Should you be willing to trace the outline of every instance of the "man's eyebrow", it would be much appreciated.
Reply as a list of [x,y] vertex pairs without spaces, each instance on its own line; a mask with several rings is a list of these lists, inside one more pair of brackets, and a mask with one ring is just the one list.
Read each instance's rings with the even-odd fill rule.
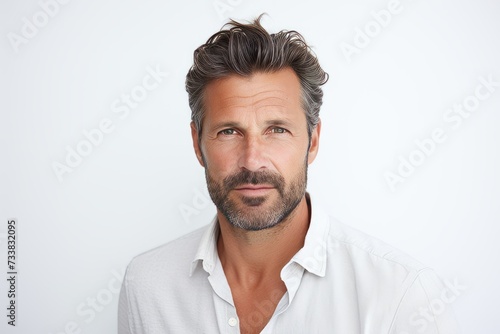
[[273,119],[265,122],[266,125],[270,125],[285,126],[290,127],[292,124],[293,123],[286,119]]
[[210,127],[213,131],[215,129],[226,128],[232,128],[236,127],[236,128],[240,126],[241,125],[237,122],[225,121],[227,122],[221,122],[217,123]]

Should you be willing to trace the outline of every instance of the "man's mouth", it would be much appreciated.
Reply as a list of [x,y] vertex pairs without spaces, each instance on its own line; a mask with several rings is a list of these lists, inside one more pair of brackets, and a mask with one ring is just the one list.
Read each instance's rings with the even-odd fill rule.
[[244,184],[246,185],[241,185],[234,188],[234,190],[241,194],[245,196],[261,196],[265,195],[270,191],[276,188],[271,185],[263,184],[256,184],[258,185],[250,184]]

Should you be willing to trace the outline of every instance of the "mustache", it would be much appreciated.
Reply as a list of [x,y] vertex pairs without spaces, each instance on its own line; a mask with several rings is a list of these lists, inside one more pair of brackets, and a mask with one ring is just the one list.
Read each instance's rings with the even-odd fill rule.
[[249,184],[255,185],[262,184],[267,184],[271,185],[277,189],[281,193],[284,189],[285,181],[283,177],[279,174],[275,172],[265,171],[259,172],[255,172],[247,170],[242,170],[242,171],[228,176],[224,179],[223,184],[226,189],[230,190],[242,185]]

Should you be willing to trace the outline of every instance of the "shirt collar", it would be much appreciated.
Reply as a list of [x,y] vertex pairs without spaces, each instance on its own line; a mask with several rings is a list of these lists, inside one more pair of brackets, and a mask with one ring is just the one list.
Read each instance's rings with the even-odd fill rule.
[[200,262],[202,265],[204,270],[210,274],[211,274],[214,268],[218,258],[217,246],[217,242],[219,233],[219,227],[218,223],[217,216],[215,216],[211,223],[205,231],[202,236],[194,259],[192,262],[190,272],[191,277]]
[[[309,193],[306,193],[306,198],[310,205],[311,211],[311,221],[305,239],[304,245],[285,267],[286,269],[293,261],[311,273],[321,277],[325,276],[327,259],[328,237],[330,226],[328,216],[318,205],[314,203]],[[197,251],[194,259],[191,264],[190,277],[194,272],[200,262],[203,268],[207,273],[211,274],[218,259],[217,243],[219,232],[219,227],[216,215],[211,223],[203,234]]]
[[289,262],[295,262],[311,273],[321,277],[325,276],[326,270],[327,259],[328,253],[328,236],[330,231],[330,227],[328,215],[321,209],[319,205],[314,202],[309,193],[306,193],[306,198],[310,204],[311,214],[311,220],[305,239],[304,245]]

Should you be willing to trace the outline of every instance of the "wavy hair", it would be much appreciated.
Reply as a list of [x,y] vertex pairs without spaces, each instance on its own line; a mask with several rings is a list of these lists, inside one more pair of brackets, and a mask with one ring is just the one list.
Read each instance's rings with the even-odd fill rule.
[[293,69],[299,79],[302,93],[302,106],[306,114],[308,133],[311,137],[312,131],[319,121],[319,112],[322,104],[323,92],[321,86],[327,82],[329,76],[320,66],[316,56],[299,32],[283,30],[277,33],[268,33],[259,22],[264,14],[262,14],[252,22],[245,24],[232,20],[223,26],[221,30],[210,37],[206,43],[197,48],[194,52],[194,62],[187,74],[185,86],[188,93],[191,112],[191,118],[201,139],[202,124],[204,113],[203,96],[205,87],[213,80],[233,75],[249,76],[256,72],[272,72],[287,68]]

